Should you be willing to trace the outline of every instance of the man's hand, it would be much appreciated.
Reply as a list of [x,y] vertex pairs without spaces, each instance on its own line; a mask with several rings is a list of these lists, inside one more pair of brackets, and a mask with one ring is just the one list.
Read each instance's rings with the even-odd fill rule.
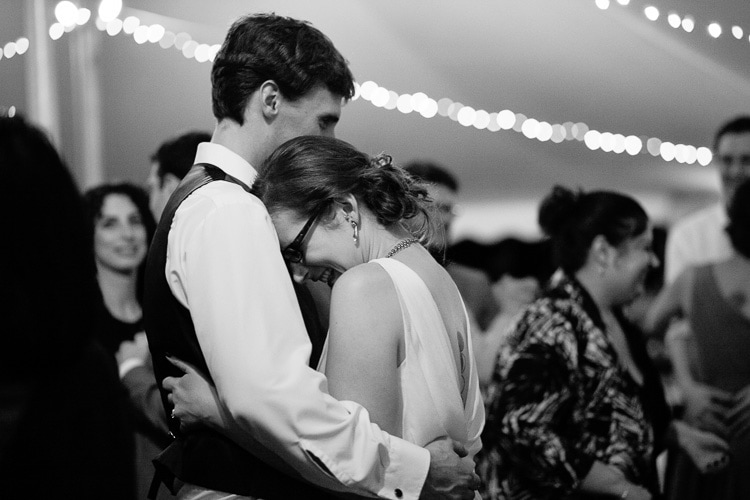
[[427,477],[421,493],[420,498],[426,500],[431,499],[470,500],[476,497],[474,491],[480,486],[480,479],[474,472],[474,462],[467,457],[467,452],[464,446],[448,438],[442,438],[427,445],[426,449],[430,452],[430,465]]
[[733,395],[719,389],[698,383],[693,383],[683,389],[685,398],[685,413],[684,418],[686,422],[702,430],[714,433],[723,438],[728,435],[727,414],[734,404]]
[[119,365],[128,359],[137,359],[145,364],[147,363],[150,355],[147,338],[145,332],[139,332],[134,337],[132,341],[128,340],[122,342],[116,354],[116,359]]

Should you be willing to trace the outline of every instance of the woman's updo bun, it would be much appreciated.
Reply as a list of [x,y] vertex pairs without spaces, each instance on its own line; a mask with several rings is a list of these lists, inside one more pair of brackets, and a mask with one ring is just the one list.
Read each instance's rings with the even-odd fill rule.
[[618,246],[626,240],[642,234],[648,228],[648,217],[639,203],[629,196],[620,193],[607,191],[576,192],[564,187],[556,186],[543,200],[539,208],[538,222],[545,234],[551,239],[557,264],[568,273],[575,273],[585,264],[594,238],[601,235],[613,246]]
[[359,196],[376,216],[379,222],[386,226],[401,222],[406,219],[410,219],[423,213],[427,191],[422,185],[414,180],[402,169],[393,164],[391,156],[384,153],[382,153],[370,159],[368,167],[363,170],[359,178],[359,182],[354,194]]
[[538,222],[543,232],[548,236],[552,238],[560,234],[564,229],[575,217],[581,193],[576,193],[569,189],[558,185],[543,199],[539,209]]

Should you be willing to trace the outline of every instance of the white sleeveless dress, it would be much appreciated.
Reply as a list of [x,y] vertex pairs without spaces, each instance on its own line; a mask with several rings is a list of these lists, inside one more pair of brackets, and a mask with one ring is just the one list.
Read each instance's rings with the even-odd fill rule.
[[[416,272],[398,260],[383,258],[371,261],[380,265],[390,275],[398,294],[404,326],[405,357],[399,368],[403,439],[421,446],[425,445],[438,438],[447,436],[463,444],[472,458],[481,448],[480,435],[484,425],[484,409],[472,350],[468,316],[464,307],[465,323],[468,327],[464,337],[447,332],[437,305],[425,283]],[[318,367],[318,371],[325,371],[328,346],[327,340]],[[457,345],[461,353],[460,364],[455,358],[453,345]],[[463,366],[460,371],[456,364]]]

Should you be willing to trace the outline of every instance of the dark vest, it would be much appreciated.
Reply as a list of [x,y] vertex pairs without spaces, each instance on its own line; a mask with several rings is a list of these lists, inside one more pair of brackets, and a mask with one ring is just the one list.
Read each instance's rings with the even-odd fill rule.
[[[175,439],[154,461],[156,473],[150,496],[154,494],[162,481],[174,492],[174,479],[221,491],[264,498],[269,500],[299,498],[320,499],[331,498],[331,494],[315,487],[301,479],[291,477],[280,472],[217,432],[206,429],[181,434],[178,420],[170,418],[169,427]],[[252,194],[248,186],[212,165],[200,164],[194,166],[170,198],[156,231],[147,259],[143,310],[145,326],[156,376],[167,416],[171,414],[172,408],[160,383],[166,376],[181,376],[180,372],[166,359],[166,355],[172,355],[194,365],[205,374],[209,374],[205,360],[199,345],[189,311],[181,305],[173,295],[165,278],[165,270],[168,235],[177,208],[194,191],[210,182],[223,181],[236,183]],[[324,335],[317,319],[314,305],[306,288],[295,286],[314,349],[313,362],[317,363]]]

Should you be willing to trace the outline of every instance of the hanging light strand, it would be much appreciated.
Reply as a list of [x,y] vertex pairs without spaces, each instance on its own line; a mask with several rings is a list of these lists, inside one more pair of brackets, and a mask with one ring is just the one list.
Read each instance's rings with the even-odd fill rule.
[[[662,15],[662,11],[656,5],[650,4],[646,4],[641,11],[648,21],[656,22],[661,19],[666,20],[669,26],[675,29],[681,29],[686,33],[694,33],[696,26],[696,20],[695,16],[684,13],[679,13],[673,10],[668,11],[666,17]],[[701,26],[699,32],[703,32],[715,39],[721,37],[724,33],[724,29],[720,23],[713,20]],[[617,4],[622,7],[633,7],[631,0],[616,0],[616,2],[608,0],[594,0],[595,6],[602,10],[608,10],[612,4]],[[750,43],[750,36],[744,38],[747,31],[738,25],[733,25],[726,33],[731,33],[732,37],[739,41]]]
[[576,141],[583,144],[592,151],[600,150],[608,153],[635,155],[648,154],[661,159],[686,164],[698,163],[705,166],[711,162],[712,154],[710,148],[667,142],[658,138],[599,131],[582,122],[551,123],[506,109],[497,112],[474,108],[448,98],[436,100],[421,92],[413,94],[401,94],[383,87],[372,81],[367,81],[356,85],[353,100],[362,99],[377,107],[389,110],[397,110],[404,114],[417,113],[425,118],[442,117],[447,118],[463,126],[491,132],[512,131],[519,133],[527,138],[545,142],[550,141],[557,144],[567,141]]

